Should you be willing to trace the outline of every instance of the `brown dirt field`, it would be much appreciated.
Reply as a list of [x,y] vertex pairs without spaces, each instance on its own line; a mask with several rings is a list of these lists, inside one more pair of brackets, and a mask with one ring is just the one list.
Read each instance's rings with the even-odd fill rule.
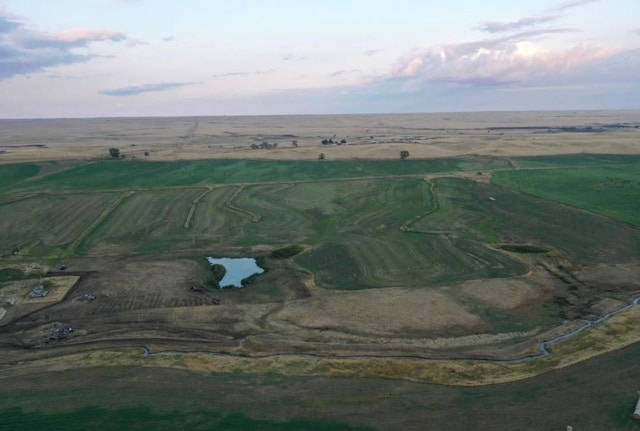
[[[541,328],[511,332],[488,332],[488,326],[479,316],[468,309],[469,302],[523,312],[529,307],[548,300],[550,289],[562,289],[562,284],[545,271],[537,270],[524,277],[512,280],[480,280],[434,289],[389,288],[347,292],[327,291],[317,287],[305,290],[293,272],[289,281],[283,276],[292,270],[288,265],[278,267],[263,281],[244,289],[225,291],[211,290],[197,293],[189,291],[189,287],[202,281],[204,263],[188,256],[131,256],[127,257],[82,258],[67,261],[70,271],[87,272],[65,300],[43,310],[30,310],[28,317],[7,325],[8,332],[0,336],[0,344],[19,339],[21,344],[39,346],[52,321],[71,325],[77,329],[74,338],[55,344],[68,349],[87,348],[96,343],[152,346],[153,351],[205,351],[249,355],[284,354],[319,354],[323,356],[391,356],[447,358],[452,356],[473,357],[512,358],[534,353],[538,342],[553,336],[553,331]],[[591,306],[601,312],[610,311],[625,302],[616,297],[602,299]],[[87,293],[97,294],[97,300],[87,301],[82,297]],[[269,282],[280,280],[286,284],[268,287]],[[557,335],[569,329],[558,328]]]
[[622,286],[630,286],[634,287],[640,291],[640,264],[621,264],[599,265],[577,269],[574,273],[583,282],[597,285],[601,288],[609,290],[616,290]]
[[99,366],[117,366],[169,367],[199,372],[268,374],[273,372],[287,376],[315,376],[361,378],[376,378],[380,377],[450,385],[479,386],[518,381],[559,369],[565,368],[603,354],[615,351],[640,341],[640,335],[633,330],[640,322],[640,309],[636,308],[616,316],[610,320],[565,342],[553,345],[549,356],[537,360],[515,363],[487,361],[406,359],[386,357],[372,358],[355,357],[345,358],[330,357],[324,358],[311,355],[278,355],[256,358],[193,352],[158,351],[150,344],[151,355],[144,356],[139,349],[98,350],[75,354],[71,353],[33,360],[0,370],[0,378],[41,370],[55,369],[59,371]]
[[56,303],[63,300],[80,278],[79,276],[58,276],[54,277],[48,277],[39,281],[42,282],[46,282],[49,286],[47,296],[39,298],[28,298],[24,300],[30,304],[43,304]]
[[529,276],[510,279],[493,279],[473,280],[462,283],[457,288],[464,294],[481,303],[503,309],[513,309],[540,300],[548,295],[549,291],[553,288],[554,281],[552,276],[540,269],[536,269],[534,274],[527,275]]
[[[0,290],[0,303],[5,311],[0,319],[6,318],[0,325],[5,325],[12,321],[20,318],[20,317],[64,300],[69,291],[74,287],[80,277],[76,276],[61,276],[57,277],[50,277],[35,279],[20,280],[9,283]],[[28,295],[35,286],[44,283],[48,291],[47,296],[39,298],[28,298]]]
[[414,331],[429,332],[437,332],[453,328],[464,328],[470,331],[482,330],[484,325],[480,318],[470,313],[446,295],[432,290],[426,290],[399,288],[390,288],[351,292],[338,292],[310,298],[306,300],[288,303],[285,308],[273,317],[302,327],[311,329],[340,330],[347,330],[351,333],[364,333],[374,335],[396,335],[410,333]]

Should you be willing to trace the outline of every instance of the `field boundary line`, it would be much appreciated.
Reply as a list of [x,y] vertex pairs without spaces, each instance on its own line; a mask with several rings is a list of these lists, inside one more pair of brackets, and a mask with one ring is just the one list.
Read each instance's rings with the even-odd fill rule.
[[212,186],[207,186],[207,189],[193,200],[187,216],[184,223],[184,227],[185,229],[189,229],[190,227],[191,221],[196,209],[198,202],[210,192],[214,189],[213,188]]
[[232,203],[237,197],[244,189],[246,185],[240,185],[236,191],[226,200],[224,205],[228,208],[232,210],[243,214],[248,215],[252,218],[252,222],[255,223],[259,222],[261,218],[260,214],[236,206]]
[[429,215],[434,213],[440,209],[440,204],[437,192],[436,192],[434,183],[428,178],[424,178],[424,180],[428,185],[431,198],[431,208],[424,213],[410,220],[405,222],[399,229],[404,232],[413,232],[427,234],[448,234],[455,233],[452,231],[424,231],[413,229],[413,225],[422,219]]
[[62,258],[66,257],[75,253],[75,251],[99,225],[103,223],[122,203],[127,198],[137,192],[134,191],[127,191],[112,203],[91,223],[91,225],[81,232],[62,255]]

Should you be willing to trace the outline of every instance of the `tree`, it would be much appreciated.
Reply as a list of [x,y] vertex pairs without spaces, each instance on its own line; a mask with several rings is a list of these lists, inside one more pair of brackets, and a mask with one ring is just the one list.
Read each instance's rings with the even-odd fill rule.
[[120,156],[120,151],[118,148],[114,147],[113,147],[109,149],[109,153],[112,158],[119,158]]
[[408,151],[407,150],[404,150],[400,151],[400,157],[403,161],[404,160],[410,155]]
[[319,160],[323,160],[325,159],[325,155],[324,153],[320,153],[319,157],[318,158]]

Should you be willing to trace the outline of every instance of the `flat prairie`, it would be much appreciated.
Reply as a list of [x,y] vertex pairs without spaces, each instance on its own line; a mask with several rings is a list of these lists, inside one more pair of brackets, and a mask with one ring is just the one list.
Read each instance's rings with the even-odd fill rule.
[[[9,163],[22,161],[106,158],[110,147],[116,147],[128,158],[156,160],[182,160],[214,158],[244,158],[274,160],[314,160],[323,152],[327,160],[362,159],[396,159],[400,150],[407,150],[414,158],[438,158],[464,155],[511,156],[581,153],[603,153],[634,154],[638,152],[636,126],[640,126],[640,111],[547,111],[541,112],[497,112],[353,115],[145,118],[111,118],[32,120],[0,120],[0,163]],[[346,145],[320,145],[323,139],[346,140]],[[251,149],[252,144],[259,145],[264,142],[278,145],[272,149]]]

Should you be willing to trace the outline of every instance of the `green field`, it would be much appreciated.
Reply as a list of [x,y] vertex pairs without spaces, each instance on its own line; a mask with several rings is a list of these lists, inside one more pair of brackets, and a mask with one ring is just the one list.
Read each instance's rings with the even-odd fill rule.
[[109,367],[45,372],[4,378],[0,398],[1,430],[133,430],[327,430],[462,430],[475,429],[504,431],[516,429],[537,430],[565,430],[568,423],[578,430],[638,430],[638,423],[631,417],[637,398],[639,345],[635,345],[606,356],[520,382],[477,387],[459,387],[423,384],[383,379],[304,377],[234,373],[201,374],[169,369]]
[[36,164],[18,164],[16,165],[4,165],[0,166],[0,190],[8,189],[28,179],[33,177],[39,173],[42,168]]
[[108,206],[117,199],[117,193],[78,193],[76,194],[47,194],[17,199],[0,204],[0,230],[4,233],[0,238],[0,246],[2,250],[9,251],[16,247],[28,248],[28,253],[33,256],[45,257],[58,253],[66,248],[92,224]]
[[[459,179],[445,178],[434,181],[440,209],[414,223],[412,228],[421,232],[436,231],[455,231],[460,238],[474,238],[485,243],[529,243],[562,251],[579,263],[594,263],[631,262],[637,259],[640,243],[640,231],[622,223],[552,201],[517,192],[506,188]],[[526,174],[530,171],[509,171],[496,173],[499,179],[503,174]],[[540,171],[533,171],[534,176]]]
[[135,252],[156,252],[180,244],[184,248],[189,245],[184,225],[191,203],[198,195],[202,193],[203,189],[194,188],[181,190],[158,190],[150,192],[145,191],[137,192],[123,199],[119,206],[95,229],[82,245],[82,249],[89,253],[114,247]]
[[210,184],[254,183],[369,177],[380,177],[394,175],[419,175],[428,173],[483,170],[504,168],[508,167],[506,161],[498,159],[469,157],[450,159],[375,161],[371,160],[353,161],[272,161],[234,160],[205,160],[166,162],[108,161],[89,163],[25,181],[38,172],[38,165],[0,165],[0,178],[6,178],[0,185],[15,191],[109,190],[125,190],[145,188],[174,187]]
[[[300,354],[303,362],[338,353],[343,356],[420,357],[488,359],[520,357],[533,351],[538,342],[520,331],[537,331],[535,337],[571,319],[590,319],[605,306],[616,307],[637,292],[633,278],[640,251],[640,171],[637,157],[577,155],[506,160],[470,157],[438,160],[306,162],[211,160],[169,163],[117,161],[77,164],[0,165],[0,253],[8,264],[0,272],[1,286],[26,277],[20,268],[37,261],[44,266],[57,262],[76,263],[85,277],[66,300],[10,322],[0,334],[7,360],[2,366],[12,367],[20,354],[45,355],[57,351],[41,344],[52,322],[69,322],[85,332],[60,348],[116,349],[123,345],[137,352],[142,344],[176,352],[197,351],[266,355]],[[595,410],[598,429],[635,429],[627,405],[637,399],[632,379],[615,379],[616,390],[610,389],[611,373],[627,367],[625,376],[637,377],[638,347],[586,364],[580,373],[562,369],[524,382],[480,388],[453,388],[387,380],[295,377],[276,374],[205,373],[137,367],[76,369],[53,374],[4,375],[0,395],[0,429],[203,429],[254,430],[417,429],[511,429],[539,423],[542,429],[560,429],[570,423],[589,430],[583,407],[567,406],[566,399],[581,401]],[[245,290],[191,292],[207,255],[261,256],[271,267]],[[438,350],[418,343],[425,341],[509,335],[480,345],[456,345]],[[271,252],[294,244],[301,253],[276,259]],[[583,283],[578,278],[585,267],[604,271]],[[622,281],[600,286],[619,264]],[[576,279],[562,278],[565,263],[575,269]],[[605,388],[606,398],[591,390],[594,379]],[[510,302],[491,295],[498,290],[505,297],[523,295]],[[96,302],[82,299],[86,292],[99,292]],[[431,316],[442,316],[443,325],[430,327]],[[369,329],[375,319],[392,328]],[[188,368],[187,362],[169,362],[167,366]],[[550,409],[563,421],[551,421]],[[142,365],[146,354],[134,357]],[[347,312],[334,310],[347,303]],[[540,403],[531,410],[530,399]]]
[[[207,160],[187,162],[127,162],[109,161],[84,164],[0,165],[5,191],[0,202],[0,228],[5,234],[0,241],[4,254],[19,246],[30,256],[48,257],[118,253],[150,254],[174,250],[236,250],[261,245],[275,247],[291,244],[306,244],[311,250],[296,257],[295,262],[315,274],[317,282],[326,287],[345,290],[392,286],[420,286],[488,277],[510,277],[525,272],[524,264],[491,247],[498,243],[527,243],[559,250],[580,263],[632,262],[639,252],[640,232],[614,220],[640,225],[640,171],[637,157],[579,155],[513,159],[521,169],[509,169],[505,160],[485,158],[466,158],[427,160],[310,162]],[[472,171],[494,169],[493,185],[455,178],[436,178],[428,183],[421,175],[452,171]]]
[[495,173],[493,179],[494,184],[513,189],[521,193],[526,193],[562,203],[596,213],[640,227],[640,160],[632,163],[602,163],[584,167],[562,167],[543,169],[533,169],[509,171],[503,171]]

